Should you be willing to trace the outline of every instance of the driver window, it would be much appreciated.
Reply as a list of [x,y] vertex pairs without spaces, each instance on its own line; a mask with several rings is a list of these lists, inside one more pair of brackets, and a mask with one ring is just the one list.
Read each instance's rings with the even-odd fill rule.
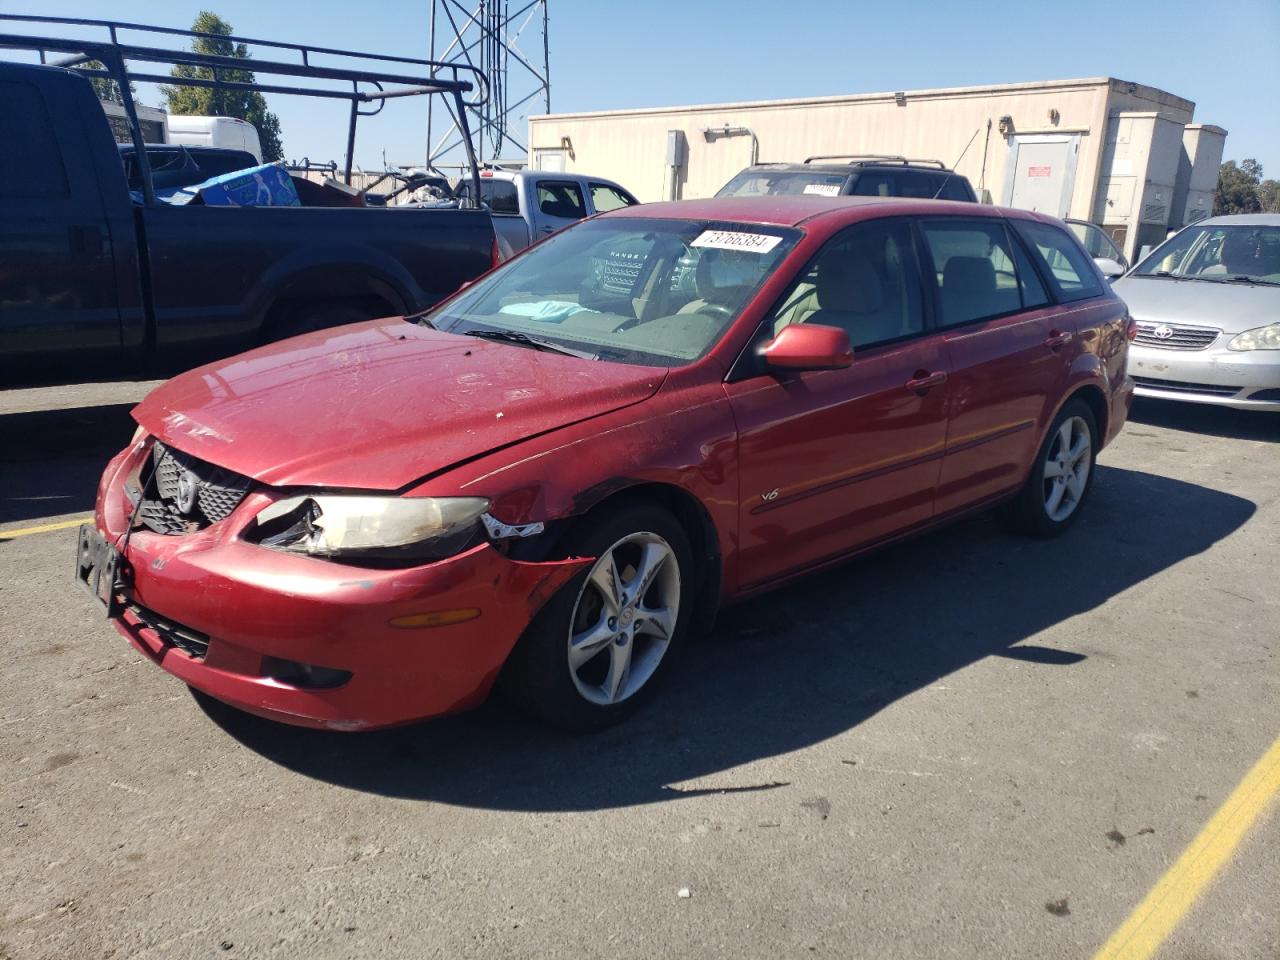
[[852,227],[828,243],[775,312],[773,319],[774,336],[790,323],[817,323],[845,329],[855,349],[919,334],[926,329],[910,225],[904,220],[879,220]]

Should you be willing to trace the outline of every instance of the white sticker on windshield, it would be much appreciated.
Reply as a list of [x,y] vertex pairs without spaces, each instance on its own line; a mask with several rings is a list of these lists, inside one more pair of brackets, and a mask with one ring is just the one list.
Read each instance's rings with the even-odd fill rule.
[[806,184],[803,189],[803,194],[812,195],[829,196],[833,197],[839,195],[840,191],[840,184]]
[[774,235],[720,230],[707,230],[692,242],[691,246],[758,253],[767,253],[780,243],[782,238]]

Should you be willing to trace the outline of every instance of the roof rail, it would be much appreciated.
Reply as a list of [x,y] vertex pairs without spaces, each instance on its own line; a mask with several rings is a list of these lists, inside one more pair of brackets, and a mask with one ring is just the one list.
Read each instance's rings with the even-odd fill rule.
[[[359,117],[377,115],[388,99],[437,94],[451,98],[473,175],[478,168],[465,108],[482,105],[489,97],[485,75],[472,65],[409,57],[379,54],[109,20],[0,13],[0,27],[36,24],[98,29],[105,33],[102,39],[90,40],[19,33],[0,33],[0,49],[35,51],[45,66],[73,68],[86,76],[113,80],[118,84],[139,160],[145,202],[154,203],[154,193],[143,140],[129,83],[133,81],[230,90],[242,90],[342,100],[350,102],[345,179],[350,184],[357,121]],[[297,61],[246,59],[139,45],[120,41],[120,33],[138,33],[191,40],[208,39],[270,49],[272,53],[286,52]],[[287,82],[265,83],[220,79],[220,70],[312,81],[331,81],[328,85],[305,86]],[[209,69],[213,78],[174,76],[165,71],[174,65]],[[343,59],[349,66],[325,66],[312,61],[316,56]],[[155,65],[157,72],[132,69],[129,61]],[[83,65],[97,59],[105,69],[86,69]],[[360,110],[362,104],[375,105],[373,109]]]
[[836,154],[834,155],[817,155],[806,157],[803,163],[808,164],[815,161],[838,160],[848,160],[851,165],[873,163],[890,163],[906,165],[915,164],[935,166],[943,170],[948,169],[944,163],[935,159],[911,158],[898,155],[860,154]]

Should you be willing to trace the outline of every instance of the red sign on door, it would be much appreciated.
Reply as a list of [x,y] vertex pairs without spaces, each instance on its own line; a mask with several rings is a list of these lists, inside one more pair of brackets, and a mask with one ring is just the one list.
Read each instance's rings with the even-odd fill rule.
[[1037,166],[1033,165],[1028,167],[1027,172],[1028,177],[1047,177],[1051,176],[1052,168],[1050,165],[1041,165]]

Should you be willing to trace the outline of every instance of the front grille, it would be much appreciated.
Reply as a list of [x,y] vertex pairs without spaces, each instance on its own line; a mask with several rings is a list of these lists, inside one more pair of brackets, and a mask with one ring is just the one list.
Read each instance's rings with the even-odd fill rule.
[[1230,397],[1239,392],[1243,387],[1195,383],[1180,381],[1172,381],[1146,377],[1132,376],[1136,385],[1166,392]]
[[1138,322],[1135,342],[1144,346],[1178,350],[1202,350],[1211,345],[1221,334],[1221,330],[1214,328],[1174,324]]
[[206,658],[211,638],[204,634],[169,620],[134,602],[127,602],[126,607],[141,623],[156,633],[164,643],[179,649],[196,659]]
[[170,535],[180,535],[204,528],[229,516],[244,498],[252,486],[252,480],[169,447],[158,441],[152,447],[150,464],[151,470],[137,514],[138,521],[155,532]]
[[1280,388],[1268,388],[1251,393],[1248,399],[1256,401],[1280,402]]

